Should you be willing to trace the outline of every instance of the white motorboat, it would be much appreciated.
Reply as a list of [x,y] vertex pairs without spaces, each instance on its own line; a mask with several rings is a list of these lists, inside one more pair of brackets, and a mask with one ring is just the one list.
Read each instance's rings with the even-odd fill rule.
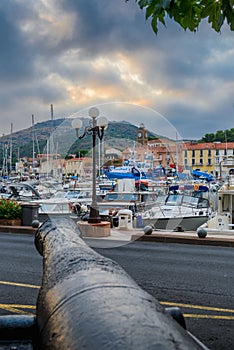
[[92,193],[92,188],[90,187],[88,188],[64,190],[59,190],[48,198],[47,196],[43,197],[38,191],[35,186],[33,186],[27,183],[18,183],[14,184],[9,184],[9,198],[17,200],[19,203],[38,204],[38,214],[40,222],[44,221],[50,217],[65,216],[63,217],[70,216],[76,214],[76,206],[82,207],[90,205],[91,201]]
[[31,201],[31,203],[36,203],[40,205],[38,213],[39,215],[39,221],[45,221],[49,217],[55,217],[60,216],[64,217],[69,216],[76,214],[75,207],[76,209],[76,205],[82,206],[86,206],[90,205],[92,200],[91,195],[91,188],[86,190],[79,190],[59,191],[54,195],[47,199],[39,199],[35,201]]
[[[144,210],[151,207],[155,201],[157,194],[153,192],[147,191],[129,191],[119,192],[115,191],[113,192],[108,192],[104,197],[98,204],[100,216],[104,219],[109,221],[113,221],[114,226],[117,226],[118,217],[118,213],[120,210],[127,209],[131,210],[133,217],[140,211]],[[115,219],[117,220],[115,224]]]
[[195,196],[186,194],[180,194],[176,193],[174,194],[169,194],[166,196],[159,196],[155,204],[150,210],[144,211],[140,214],[142,221],[143,228],[144,227],[151,224],[154,229],[169,230],[194,231],[201,225],[207,221],[211,215],[212,211],[208,198],[203,198],[199,196]]
[[136,189],[136,184],[134,179],[119,179],[115,186],[114,190],[106,192],[105,196],[99,196],[98,205],[100,217],[104,220],[110,221],[114,226],[118,226],[118,215],[119,211],[124,209],[131,210],[132,214],[132,217],[135,217],[136,213],[152,206],[155,201],[158,194],[156,191],[150,191],[146,190],[144,191],[140,190],[140,185]]
[[203,235],[208,234],[234,234],[234,176],[230,174],[227,178],[225,182],[218,191],[218,208],[214,216],[210,218],[207,222],[202,225],[198,227],[197,231],[198,235],[203,234]]

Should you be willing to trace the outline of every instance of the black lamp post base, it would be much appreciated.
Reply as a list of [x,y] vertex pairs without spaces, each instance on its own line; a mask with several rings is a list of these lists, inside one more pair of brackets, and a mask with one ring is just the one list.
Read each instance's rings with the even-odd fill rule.
[[99,214],[99,210],[96,209],[92,207],[90,207],[90,213],[88,221],[88,223],[99,223],[101,222],[101,218]]

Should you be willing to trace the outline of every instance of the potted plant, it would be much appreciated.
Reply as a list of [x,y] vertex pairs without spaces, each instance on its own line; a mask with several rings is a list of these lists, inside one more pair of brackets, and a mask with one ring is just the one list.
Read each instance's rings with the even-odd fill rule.
[[13,200],[5,199],[0,199],[0,225],[5,225],[14,226],[21,225],[22,213],[22,208],[20,204],[17,201]]

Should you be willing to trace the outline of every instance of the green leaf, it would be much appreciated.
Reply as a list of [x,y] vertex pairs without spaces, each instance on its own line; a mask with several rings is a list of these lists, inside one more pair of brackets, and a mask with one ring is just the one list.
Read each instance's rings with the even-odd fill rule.
[[155,16],[154,15],[151,21],[151,26],[153,30],[157,35],[158,32],[157,21],[157,17]]
[[234,31],[234,0],[136,0],[140,8],[146,10],[146,19],[151,18],[151,26],[156,34],[158,31],[158,20],[164,25],[166,16],[173,20],[183,28],[192,31],[196,31],[202,19],[206,18],[215,31],[219,32],[226,19],[231,30]]
[[151,3],[147,0],[141,0],[137,2],[139,3],[138,4],[141,9],[142,9]]
[[148,6],[146,10],[146,19],[147,19],[152,16],[153,16],[155,10],[153,6]]

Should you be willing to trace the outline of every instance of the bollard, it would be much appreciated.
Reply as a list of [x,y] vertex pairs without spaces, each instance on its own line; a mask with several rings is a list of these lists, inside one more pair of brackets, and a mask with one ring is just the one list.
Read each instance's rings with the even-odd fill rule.
[[206,238],[207,234],[207,232],[205,228],[201,227],[197,229],[197,234],[199,238]]
[[22,225],[25,226],[32,226],[32,222],[36,220],[38,221],[39,215],[38,211],[40,207],[40,204],[36,203],[30,203],[24,202],[26,203],[21,203],[22,211]]
[[148,225],[146,226],[145,226],[143,230],[145,235],[151,235],[153,231],[153,229],[154,229],[152,225]]
[[145,350],[149,349],[182,350],[204,349],[169,315],[160,303],[149,294],[141,289],[118,264],[111,260],[102,256],[93,250],[79,237],[80,233],[76,225],[73,221],[61,218],[48,220],[41,225],[35,236],[35,244],[39,252],[43,257],[43,278],[37,301],[37,309],[36,313],[39,333],[38,346],[40,350],[53,350],[70,349],[74,350],[131,349]]

